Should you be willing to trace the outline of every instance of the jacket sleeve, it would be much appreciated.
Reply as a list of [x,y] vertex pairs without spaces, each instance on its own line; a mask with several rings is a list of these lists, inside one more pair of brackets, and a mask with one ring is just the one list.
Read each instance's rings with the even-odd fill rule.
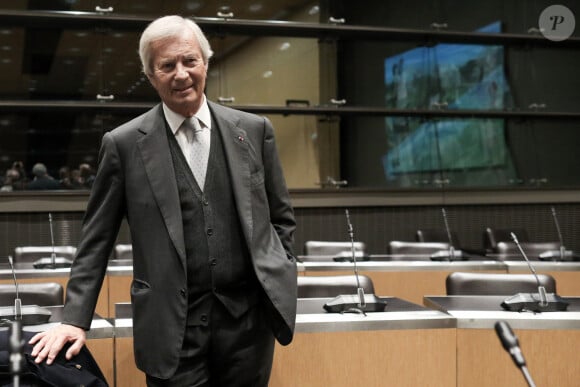
[[63,322],[86,329],[90,327],[99,294],[107,268],[108,260],[117,237],[121,222],[125,213],[124,178],[117,148],[112,134],[108,133],[104,135],[99,156],[99,166],[88,202],[81,233],[81,237],[67,286],[66,299],[64,309]]
[[265,182],[265,186],[268,200],[271,222],[275,229],[289,258],[294,258],[293,245],[296,224],[289,194],[277,150],[274,134],[274,130],[270,121],[264,117],[264,122],[265,128],[263,142],[263,158]]

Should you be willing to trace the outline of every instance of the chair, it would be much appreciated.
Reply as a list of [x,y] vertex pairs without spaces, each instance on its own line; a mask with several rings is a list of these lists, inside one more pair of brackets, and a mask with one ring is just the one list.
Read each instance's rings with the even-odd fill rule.
[[488,227],[484,230],[483,237],[483,244],[485,249],[487,253],[497,253],[497,244],[500,242],[511,242],[512,240],[511,235],[512,231],[517,237],[519,242],[528,242],[529,238],[526,229],[521,228],[507,229],[493,229]]
[[[351,254],[352,243],[347,241],[315,241],[311,240],[305,242],[304,249],[304,254],[307,256],[326,256],[331,258],[345,254]],[[364,242],[355,242],[354,243],[355,254],[360,255],[364,255],[366,250],[366,246]]]
[[[540,254],[552,251],[558,251],[560,248],[560,243],[556,242],[519,242],[528,259],[533,260],[539,260]],[[525,260],[517,246],[514,242],[498,242],[496,248],[499,260]]]
[[[419,242],[438,242],[449,243],[449,237],[445,229],[418,229],[416,232],[416,240]],[[460,246],[460,242],[458,237],[456,233],[452,231],[450,233],[454,247]]]
[[132,244],[117,244],[114,248],[114,253],[113,258],[116,260],[132,260],[133,258],[132,248]]
[[62,257],[73,262],[76,254],[76,247],[72,246],[25,246],[23,247],[16,247],[14,251],[14,261],[15,265],[25,262],[28,263],[33,263],[41,258],[51,257],[53,249],[57,257]]
[[[530,274],[479,273],[453,272],[446,277],[446,295],[513,295],[517,293],[538,293],[538,284],[534,275]],[[548,293],[556,293],[556,281],[551,275],[545,274],[537,274],[541,285],[543,285]]]
[[449,249],[449,244],[441,242],[418,242],[396,241],[390,241],[388,245],[388,254],[393,256],[391,260],[431,260],[431,254]]
[[[344,294],[357,294],[357,283],[355,275],[325,276],[306,276],[297,276],[298,294],[298,298],[329,298]],[[374,294],[374,286],[371,278],[365,275],[359,275],[359,279],[360,285],[366,294]]]
[[[53,306],[62,305],[64,304],[64,291],[61,284],[54,282],[46,282],[44,283],[21,283],[18,285],[19,295],[23,305]],[[0,306],[14,306],[14,302],[16,295],[16,289],[14,284],[0,284]]]

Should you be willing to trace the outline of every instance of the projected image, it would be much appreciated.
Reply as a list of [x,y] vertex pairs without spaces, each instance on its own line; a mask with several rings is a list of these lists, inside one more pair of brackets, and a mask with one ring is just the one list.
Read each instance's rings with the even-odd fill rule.
[[[435,109],[439,107],[450,109],[502,109],[511,106],[511,96],[504,68],[504,51],[502,46],[455,44],[440,44],[430,47],[421,47],[387,58],[384,63],[387,107],[403,109]],[[405,174],[501,167],[511,163],[504,135],[504,121],[500,119],[435,119],[429,120],[406,117],[386,117],[388,151],[383,158],[383,167],[387,180],[393,180]],[[498,22],[477,30],[481,32],[500,32],[502,25]]]

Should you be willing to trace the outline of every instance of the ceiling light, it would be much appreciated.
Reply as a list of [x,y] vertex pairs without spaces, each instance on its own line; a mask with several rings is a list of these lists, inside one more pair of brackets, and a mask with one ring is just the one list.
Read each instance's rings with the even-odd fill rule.
[[204,2],[192,0],[194,1],[188,1],[185,5],[185,7],[188,11],[193,12],[199,10],[203,5],[203,3]]
[[320,10],[319,6],[314,6],[309,10],[308,14],[310,15],[314,15],[318,14]]
[[263,6],[261,3],[253,3],[255,4],[251,4],[248,8],[250,12],[258,12],[262,10]]

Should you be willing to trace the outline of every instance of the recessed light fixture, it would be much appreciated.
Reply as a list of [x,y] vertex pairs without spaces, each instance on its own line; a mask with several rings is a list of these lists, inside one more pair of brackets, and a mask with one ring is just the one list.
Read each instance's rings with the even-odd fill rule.
[[310,15],[314,15],[318,14],[320,10],[319,6],[314,6],[309,10],[308,14]]
[[248,8],[250,12],[258,12],[262,10],[263,8],[263,4],[259,3],[253,3],[255,4],[251,4]]
[[186,2],[185,7],[189,12],[193,12],[199,10],[203,5],[203,3],[204,2],[192,0],[194,1],[190,1]]

